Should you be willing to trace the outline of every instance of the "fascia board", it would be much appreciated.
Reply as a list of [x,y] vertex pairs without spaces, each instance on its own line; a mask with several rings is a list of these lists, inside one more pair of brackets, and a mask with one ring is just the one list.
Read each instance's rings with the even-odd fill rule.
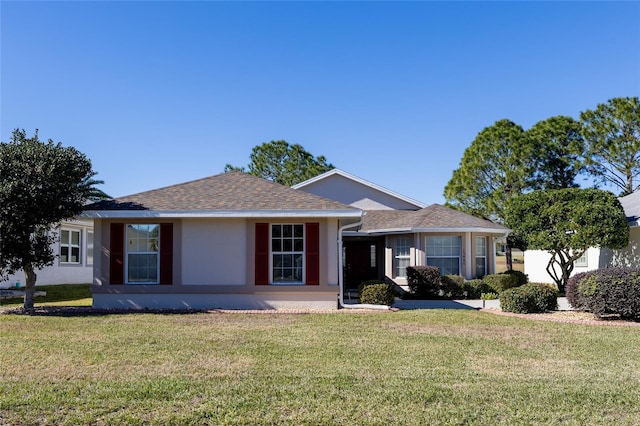
[[329,218],[360,218],[364,212],[360,210],[263,210],[241,211],[165,211],[143,210],[89,210],[80,214],[78,217],[85,218],[101,219],[116,218],[260,218],[271,217],[294,218],[308,217]]
[[496,234],[503,235],[510,233],[510,229],[500,229],[475,227],[476,228],[400,228],[376,229],[358,232],[353,234],[387,234],[410,233],[447,233],[456,232],[463,233],[467,232]]

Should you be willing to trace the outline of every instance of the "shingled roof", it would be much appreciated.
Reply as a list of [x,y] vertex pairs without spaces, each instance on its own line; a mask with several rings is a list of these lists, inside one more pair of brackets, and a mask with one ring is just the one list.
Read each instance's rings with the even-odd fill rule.
[[184,183],[95,203],[85,206],[85,216],[100,216],[100,212],[127,211],[180,212],[187,214],[191,212],[240,212],[273,211],[278,212],[291,211],[340,212],[350,216],[358,216],[362,211],[344,204],[281,185],[264,179],[240,172],[229,172]]
[[458,230],[462,228],[484,230],[488,232],[504,232],[508,230],[505,226],[452,209],[438,204],[433,204],[425,208],[415,211],[388,210],[384,211],[368,211],[365,216],[361,231],[370,233],[399,231],[426,232],[433,230],[446,231],[447,229]]

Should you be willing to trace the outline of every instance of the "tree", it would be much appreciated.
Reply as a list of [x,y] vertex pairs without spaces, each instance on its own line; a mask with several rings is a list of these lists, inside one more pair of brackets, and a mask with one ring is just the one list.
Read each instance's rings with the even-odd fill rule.
[[619,249],[626,247],[629,241],[629,229],[624,211],[618,199],[610,192],[597,189],[568,188],[552,190],[537,190],[511,199],[507,208],[506,223],[514,232],[522,237],[529,249],[546,250],[551,256],[546,269],[558,287],[562,293],[574,267],[575,261],[581,257],[589,247],[604,247]]
[[[298,144],[289,145],[284,139],[265,143],[254,147],[250,156],[251,161],[248,167],[248,173],[287,186],[291,186],[333,169],[333,165],[327,162],[324,156],[315,157]],[[244,167],[238,167],[227,164],[224,172],[235,171],[247,172]]]
[[46,143],[39,140],[37,129],[33,137],[28,138],[24,130],[15,129],[9,142],[0,142],[0,275],[11,274],[23,269],[26,279],[24,309],[29,310],[33,309],[36,278],[35,270],[51,265],[56,257],[50,246],[55,242],[57,235],[50,231],[63,220],[72,218],[80,213],[85,202],[97,194],[94,185],[101,182],[94,179],[91,163],[84,154],[72,147],[65,147],[50,140]]
[[[521,127],[505,118],[482,130],[464,153],[459,168],[455,170],[444,191],[445,200],[449,206],[465,212],[499,222],[504,222],[506,205],[511,198],[519,195],[532,186],[535,167],[535,163],[532,159],[534,154],[534,147]],[[512,270],[511,245],[507,243],[507,267]]]
[[604,104],[599,104],[595,110],[588,110],[580,114],[580,119],[583,127],[582,132],[586,141],[586,152],[585,163],[590,174],[597,178],[599,182],[609,185],[620,190],[622,195],[627,195],[640,188],[637,179],[640,174],[640,103],[638,97],[612,98]]
[[582,136],[580,123],[572,118],[565,116],[555,116],[539,122],[526,132],[526,136],[534,148],[534,160],[535,164],[533,189],[557,189],[577,187],[576,178],[581,171],[583,166],[581,160],[584,150],[584,140]]

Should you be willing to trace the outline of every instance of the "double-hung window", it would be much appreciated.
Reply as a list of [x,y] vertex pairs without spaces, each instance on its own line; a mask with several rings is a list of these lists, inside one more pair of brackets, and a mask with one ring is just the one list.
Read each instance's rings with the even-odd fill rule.
[[400,237],[396,237],[394,247],[394,267],[395,277],[406,277],[406,269],[410,264],[411,237],[405,236]]
[[160,226],[157,224],[129,224],[126,228],[126,258],[127,262],[126,271],[126,277],[127,283],[134,284],[155,284],[159,283],[159,256]]
[[426,236],[426,265],[435,266],[439,267],[441,275],[460,275],[461,245],[461,236]]
[[481,278],[487,274],[487,241],[486,237],[475,237],[475,255],[476,265],[475,274],[477,278]]
[[271,224],[271,231],[272,276],[272,283],[304,283],[305,233],[305,228],[304,224]]
[[68,230],[62,229],[60,232],[60,262],[66,264],[80,264],[81,244],[81,230]]

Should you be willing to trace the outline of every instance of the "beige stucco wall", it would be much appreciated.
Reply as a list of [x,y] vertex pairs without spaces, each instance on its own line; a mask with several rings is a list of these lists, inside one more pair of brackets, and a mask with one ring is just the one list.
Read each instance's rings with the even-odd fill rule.
[[182,221],[182,233],[180,243],[182,254],[182,272],[181,283],[188,285],[247,285],[247,272],[244,259],[247,254],[247,227],[244,219],[194,219]]
[[[145,293],[215,292],[223,293],[280,292],[285,291],[293,293],[315,291],[337,293],[338,280],[337,219],[327,219],[309,218],[281,220],[217,219],[192,219],[134,220],[110,219],[96,220],[94,241],[95,247],[94,275],[93,282],[95,292],[106,291],[109,287],[114,291],[132,293]],[[254,281],[255,226],[256,222],[281,223],[297,223],[318,222],[320,226],[320,284],[315,286],[295,285],[285,286],[281,285],[255,286]],[[169,222],[174,223],[173,232],[173,285],[109,285],[109,265],[110,223],[161,223]]]

